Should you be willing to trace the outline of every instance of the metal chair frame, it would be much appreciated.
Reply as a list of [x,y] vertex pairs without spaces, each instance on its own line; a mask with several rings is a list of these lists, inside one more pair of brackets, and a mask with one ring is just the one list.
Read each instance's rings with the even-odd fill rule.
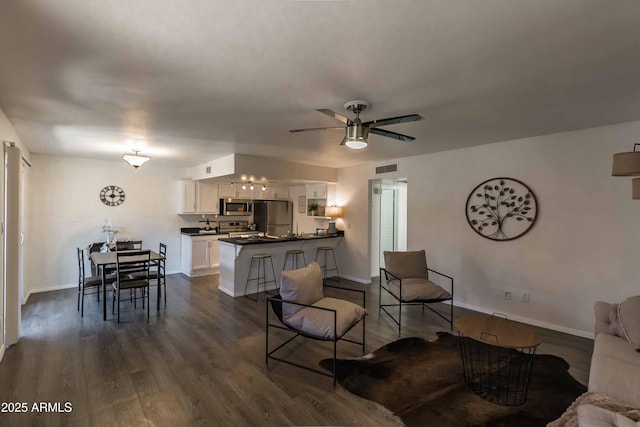
[[[120,304],[122,291],[128,289],[133,290],[131,297],[134,302],[138,299],[142,300],[144,309],[146,298],[147,312],[147,321],[149,321],[149,286],[150,280],[149,276],[150,258],[150,250],[142,250],[138,251],[116,251],[116,279],[113,284],[112,315],[116,301],[118,306],[117,313],[118,324],[120,321]],[[139,297],[135,290],[141,289],[142,293]]]
[[292,257],[290,264],[292,269],[298,269],[299,267],[298,261],[300,254],[303,259],[303,267],[307,266],[305,255],[303,250],[296,249],[298,250],[287,250],[284,261],[282,271],[286,270],[287,262],[290,256]]
[[151,261],[151,267],[156,267],[156,270],[150,272],[150,279],[157,279],[156,284],[154,285],[150,284],[150,286],[157,286],[159,290],[162,285],[162,291],[164,294],[164,303],[166,308],[167,297],[166,290],[166,257],[167,245],[163,243],[159,243],[159,253],[162,257],[162,259],[155,261]]
[[[277,281],[272,258],[270,254],[257,254],[251,257],[249,271],[245,285],[244,296],[255,301],[258,301],[258,297],[261,280],[265,294],[267,293],[266,286],[267,283],[275,283],[277,292],[279,292],[279,287]],[[250,281],[256,281],[256,298],[251,297],[247,292],[248,286]],[[266,270],[265,261],[268,257],[271,265],[272,274],[273,280],[266,280]],[[251,274],[253,270],[254,261],[257,261],[257,277],[252,278]],[[259,273],[262,265],[262,275]]]
[[[341,335],[338,337],[336,332],[337,326],[336,324],[337,314],[336,310],[288,301],[283,301],[279,294],[275,296],[267,298],[268,304],[266,304],[266,318],[265,362],[268,368],[269,359],[271,359],[329,377],[333,377],[333,385],[335,388],[336,382],[336,372],[337,342],[341,340],[362,346],[362,352],[364,355],[365,347],[366,316],[363,316],[361,320],[355,323]],[[278,351],[298,337],[308,338],[319,341],[333,342],[333,372],[332,374],[297,363],[273,355]],[[314,309],[326,311],[333,313],[333,339],[314,335],[294,328],[285,323],[282,316],[282,302],[303,307],[310,307]],[[279,329],[296,334],[272,350],[269,350],[269,328]],[[345,337],[357,324],[362,322],[362,341],[357,341],[345,338]],[[365,307],[366,297],[365,291],[340,287],[336,286],[324,285],[325,287],[355,292],[362,294],[362,307]],[[269,308],[270,304],[280,323],[270,323]]]
[[[335,251],[333,247],[323,246],[317,248],[315,259],[316,263],[318,261],[318,257],[322,251],[324,264],[320,265],[323,276],[323,281],[329,279],[334,279],[338,282],[340,282],[340,278],[339,273],[337,262],[335,255]],[[333,258],[334,268],[327,268],[329,267],[327,263],[328,259],[327,254],[330,250]],[[329,271],[335,271],[336,276],[327,277]]]
[[[405,302],[393,294],[387,287],[383,285],[383,280],[386,284],[390,279],[399,281],[399,295],[402,296],[402,279],[396,276],[385,268],[380,268],[380,281],[379,304],[379,311],[382,310],[398,325],[398,334],[401,335],[402,306],[409,305],[421,305],[424,313],[425,307],[449,323],[451,332],[453,329],[453,318],[454,279],[451,277],[433,269],[427,268],[427,272],[432,272],[438,275],[446,278],[450,280],[450,298],[441,298],[421,300],[416,300]],[[426,304],[438,303],[450,300],[450,314],[449,318],[430,307]],[[391,304],[382,304],[382,298],[383,290],[392,296],[398,302]],[[396,319],[386,307],[398,307],[398,318]]]
[[[84,314],[84,296],[96,294],[99,302],[100,300],[100,296],[102,283],[102,279],[98,276],[91,276],[87,277],[85,274],[84,250],[80,248],[77,248],[78,264],[78,269],[79,273],[78,284],[77,310],[81,312],[81,318]],[[111,283],[115,280],[115,276],[104,277],[107,283]]]

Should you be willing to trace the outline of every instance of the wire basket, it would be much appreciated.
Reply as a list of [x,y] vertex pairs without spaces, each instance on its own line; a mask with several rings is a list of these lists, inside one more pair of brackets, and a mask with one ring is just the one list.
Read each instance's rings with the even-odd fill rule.
[[517,349],[502,347],[478,341],[467,337],[461,336],[460,344],[464,370],[465,383],[472,391],[488,401],[501,405],[510,406],[517,406],[525,403],[536,349],[536,347]]

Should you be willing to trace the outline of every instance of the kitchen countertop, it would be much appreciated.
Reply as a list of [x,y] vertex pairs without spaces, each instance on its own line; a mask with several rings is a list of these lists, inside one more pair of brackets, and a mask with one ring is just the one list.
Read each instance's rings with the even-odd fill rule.
[[304,234],[299,236],[287,237],[269,237],[249,238],[222,238],[218,241],[241,245],[267,244],[272,243],[287,242],[311,240],[331,238],[344,236],[344,232],[339,232],[334,234],[326,234],[322,235],[310,234]]
[[181,234],[191,236],[201,236],[214,235],[224,237],[228,237],[228,233],[217,233],[213,232],[213,230],[206,232],[202,233],[200,232],[200,228],[195,227],[193,228],[180,228]]

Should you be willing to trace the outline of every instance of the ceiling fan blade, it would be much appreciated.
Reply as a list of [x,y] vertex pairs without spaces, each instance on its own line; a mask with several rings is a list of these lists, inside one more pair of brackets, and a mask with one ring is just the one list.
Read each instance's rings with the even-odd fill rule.
[[391,138],[399,140],[405,142],[409,142],[414,140],[416,138],[409,136],[405,135],[394,132],[376,128],[370,128],[368,133],[371,133]]
[[327,127],[313,128],[297,129],[289,130],[289,132],[298,132],[313,131],[320,130],[339,129],[344,129],[344,127],[340,126],[342,127]]
[[410,122],[423,120],[423,117],[418,114],[410,114],[412,115],[407,115],[390,118],[375,120],[364,123],[362,124],[372,128],[380,126]]
[[348,125],[349,119],[329,109],[319,109],[315,110],[317,111],[332,117]]

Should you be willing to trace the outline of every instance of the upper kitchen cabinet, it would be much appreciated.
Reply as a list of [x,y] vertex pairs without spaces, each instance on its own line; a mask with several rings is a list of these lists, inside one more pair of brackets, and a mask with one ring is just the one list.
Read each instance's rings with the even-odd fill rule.
[[192,213],[196,214],[219,214],[219,205],[218,184],[197,182],[184,180],[180,182],[179,193],[179,214],[186,214]]
[[307,206],[316,205],[316,210],[312,211],[308,209],[307,216],[311,216],[324,217],[324,211],[325,207],[335,203],[336,184],[317,183],[315,184],[306,184],[306,190]]
[[306,184],[306,195],[307,199],[327,199],[327,183],[317,183],[315,184]]
[[254,191],[249,185],[245,185],[246,189],[242,189],[242,184],[219,184],[219,197],[224,198],[231,198],[250,199],[254,199]]
[[288,187],[278,186],[272,186],[266,185],[264,190],[262,190],[262,185],[256,185],[255,194],[255,199],[270,200],[288,200],[289,195],[289,191]]

